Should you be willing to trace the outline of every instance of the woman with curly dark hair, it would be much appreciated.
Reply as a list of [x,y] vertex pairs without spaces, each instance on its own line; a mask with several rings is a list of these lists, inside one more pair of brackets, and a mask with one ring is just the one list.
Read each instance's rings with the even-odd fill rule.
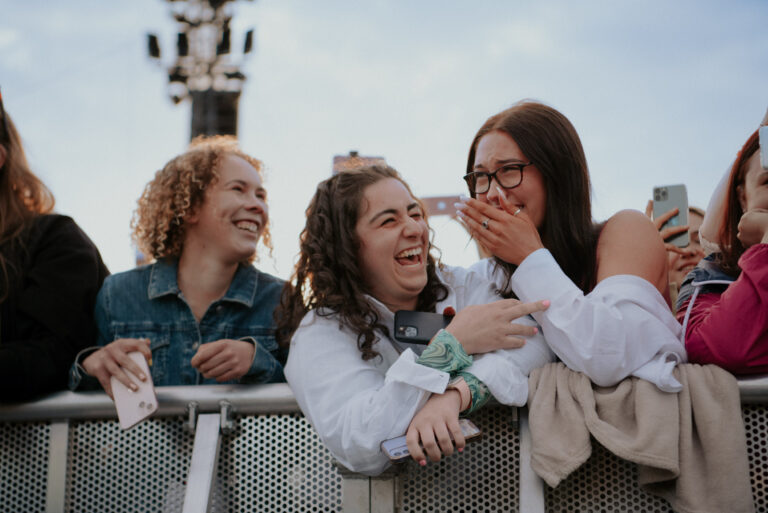
[[48,392],[66,388],[68,369],[77,351],[93,343],[95,336],[93,307],[98,290],[108,273],[95,246],[71,218],[53,213],[54,196],[29,168],[19,134],[4,108],[0,96],[0,401],[23,401]]
[[[411,456],[423,466],[427,463],[419,442],[433,462],[453,452],[452,436],[460,452],[465,444],[458,423],[459,412],[470,412],[482,406],[491,395],[504,404],[523,405],[527,398],[527,375],[553,358],[528,313],[546,308],[547,302],[523,304],[516,300],[499,300],[491,283],[466,270],[438,265],[430,253],[429,230],[422,205],[394,169],[382,165],[342,172],[320,184],[306,212],[307,221],[300,240],[301,253],[291,283],[287,285],[278,314],[278,333],[281,344],[291,343],[286,375],[300,406],[335,458],[354,471],[376,475],[390,464],[379,448],[381,442],[406,433]],[[426,347],[394,340],[394,314],[399,310],[456,314],[444,330],[440,330]]]
[[268,211],[261,173],[261,163],[240,150],[234,137],[196,138],[187,152],[170,161],[145,188],[133,220],[134,237],[140,249],[155,261],[150,265],[114,275],[105,281],[97,299],[96,310],[100,349],[79,356],[72,372],[71,388],[77,388],[83,375],[94,376],[111,396],[110,378],[114,377],[133,390],[138,388],[126,373],[125,368],[142,380],[147,379],[127,354],[139,350],[150,363],[154,385],[189,385],[228,382],[267,382],[284,381],[282,366],[285,354],[276,345],[272,315],[283,285],[282,281],[251,266],[260,238],[269,243]]

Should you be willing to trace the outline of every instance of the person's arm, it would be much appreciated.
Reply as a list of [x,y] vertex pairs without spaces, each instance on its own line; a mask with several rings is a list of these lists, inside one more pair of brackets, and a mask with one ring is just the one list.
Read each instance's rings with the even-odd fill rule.
[[[685,336],[685,344],[691,362],[703,364],[715,364],[735,374],[751,374],[768,372],[768,244],[756,244],[746,251],[739,260],[741,274],[722,294],[712,293],[702,293],[697,296],[689,316]],[[683,319],[690,303],[690,298],[682,304],[677,319]]]
[[[374,476],[389,466],[389,460],[380,450],[381,441],[404,435],[412,418],[426,402],[431,393],[443,393],[449,381],[449,374],[417,364],[415,355],[410,349],[402,353],[386,371],[376,367],[374,360],[363,361],[357,346],[357,337],[345,327],[340,328],[337,317],[324,318],[311,311],[302,322],[292,339],[285,374],[304,415],[308,418],[333,456],[349,469]],[[379,352],[394,351],[386,340],[381,340],[376,348]]]
[[29,257],[27,267],[21,271],[25,276],[22,289],[16,292],[17,310],[13,313],[17,325],[26,327],[19,339],[5,339],[0,344],[0,400],[28,400],[37,395],[66,388],[69,368],[77,352],[82,348],[93,344],[95,339],[93,308],[96,295],[107,272],[96,247],[70,218],[52,215],[38,221],[39,237],[28,245]]
[[650,362],[659,361],[657,366],[646,369],[642,376],[653,381],[664,390],[672,391],[680,387],[671,374],[674,363],[685,360],[685,351],[679,339],[681,330],[658,288],[660,281],[666,282],[665,253],[658,235],[649,220],[638,212],[613,225],[609,222],[603,231],[598,252],[598,285],[586,296],[563,272],[547,249],[541,249],[529,255],[516,270],[511,279],[513,290],[524,302],[546,297],[553,302],[548,310],[532,314],[542,327],[545,339],[552,349],[569,368],[585,373],[597,385],[610,386],[633,374]]

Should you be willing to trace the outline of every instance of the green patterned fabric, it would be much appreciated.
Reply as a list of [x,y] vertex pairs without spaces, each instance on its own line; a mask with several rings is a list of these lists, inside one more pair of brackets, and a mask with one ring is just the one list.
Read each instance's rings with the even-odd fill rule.
[[460,413],[465,416],[482,407],[492,396],[489,389],[484,383],[471,373],[460,371],[457,376],[463,377],[469,388],[472,400],[469,408]]
[[437,370],[449,373],[452,378],[462,376],[469,387],[472,399],[470,408],[461,413],[466,415],[482,407],[492,396],[487,386],[474,375],[463,370],[471,365],[473,361],[472,357],[467,354],[461,344],[452,334],[445,330],[440,330],[416,361],[418,363]]
[[416,361],[416,363],[441,371],[452,374],[461,370],[471,365],[473,361],[472,357],[467,354],[460,343],[452,334],[445,330],[440,330]]

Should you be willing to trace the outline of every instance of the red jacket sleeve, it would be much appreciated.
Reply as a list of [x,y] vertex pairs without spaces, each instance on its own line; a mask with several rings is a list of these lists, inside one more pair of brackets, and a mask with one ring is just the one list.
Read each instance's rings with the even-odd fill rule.
[[[713,293],[701,294],[696,298],[686,327],[685,344],[690,363],[716,364],[735,374],[768,373],[768,244],[759,244],[748,249],[739,260],[741,275],[721,294]],[[678,319],[682,322],[691,299],[682,304],[677,314]]]

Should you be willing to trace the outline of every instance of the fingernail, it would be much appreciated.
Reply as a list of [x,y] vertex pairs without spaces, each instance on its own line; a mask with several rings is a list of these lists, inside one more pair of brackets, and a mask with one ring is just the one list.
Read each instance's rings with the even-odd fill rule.
[[137,391],[138,389],[137,385],[133,383],[131,383],[130,387],[132,391]]
[[139,376],[140,379],[144,381],[145,379],[146,381],[146,376],[142,373],[140,373]]
[[423,459],[419,461],[419,465],[422,466],[426,466],[427,463],[425,459],[424,461]]
[[469,201],[470,198],[467,196],[463,194],[460,194],[459,197],[460,201],[465,202]]
[[461,210],[467,207],[468,206],[464,203],[457,202],[453,204],[456,209]]
[[463,453],[464,449],[465,448],[459,448],[458,451],[459,453]]
[[466,216],[463,211],[457,210],[456,213],[456,215],[460,217],[465,218]]
[[505,200],[508,198],[502,188],[497,185],[495,186],[497,191],[500,196],[501,197]]
[[537,329],[539,328],[535,327],[533,328],[534,334],[537,334],[539,330]]
[[546,307],[550,306],[551,302],[549,300],[545,300],[541,302],[543,303],[542,304]]

